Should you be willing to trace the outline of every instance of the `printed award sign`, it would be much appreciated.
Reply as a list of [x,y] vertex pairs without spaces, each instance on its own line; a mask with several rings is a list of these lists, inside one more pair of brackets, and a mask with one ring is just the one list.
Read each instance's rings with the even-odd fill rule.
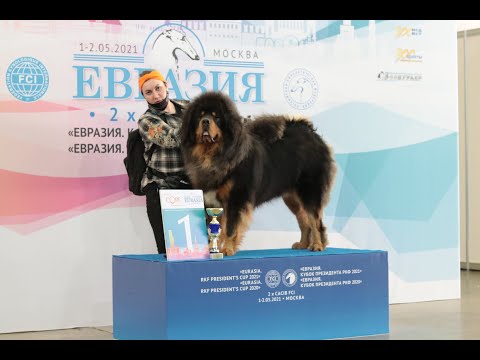
[[207,232],[203,193],[202,190],[184,190],[160,189],[159,193],[162,210],[162,213],[167,260],[179,260],[210,259],[208,236]]

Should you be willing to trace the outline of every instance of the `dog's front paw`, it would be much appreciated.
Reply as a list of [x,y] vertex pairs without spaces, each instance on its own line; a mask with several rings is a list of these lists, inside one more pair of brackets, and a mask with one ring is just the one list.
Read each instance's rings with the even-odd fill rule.
[[296,242],[292,245],[292,249],[306,249],[307,247],[308,246],[301,242]]
[[226,256],[231,256],[235,255],[235,253],[234,249],[227,247],[226,247],[221,250],[221,252]]
[[325,250],[326,246],[323,243],[319,242],[317,243],[315,243],[309,246],[308,249],[312,251],[321,251]]

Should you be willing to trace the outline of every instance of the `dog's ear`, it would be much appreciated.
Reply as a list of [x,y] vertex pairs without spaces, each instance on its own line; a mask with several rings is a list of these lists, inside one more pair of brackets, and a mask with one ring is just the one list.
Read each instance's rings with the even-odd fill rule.
[[235,104],[229,97],[222,93],[222,100],[220,103],[220,109],[224,125],[222,128],[225,136],[227,136],[234,140],[241,134],[242,126],[241,116],[239,114]]
[[179,131],[179,135],[182,146],[195,144],[195,131],[190,130],[194,125],[195,118],[194,117],[195,107],[193,103],[190,103],[186,110],[182,113],[182,123]]

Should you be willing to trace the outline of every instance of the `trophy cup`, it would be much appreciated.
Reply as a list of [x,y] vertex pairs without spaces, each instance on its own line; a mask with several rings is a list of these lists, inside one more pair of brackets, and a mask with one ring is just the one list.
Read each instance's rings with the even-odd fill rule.
[[224,254],[220,252],[218,248],[218,241],[221,231],[220,224],[217,219],[217,216],[220,216],[223,212],[223,208],[206,208],[207,214],[212,217],[211,221],[208,225],[208,233],[210,244],[210,259],[222,259]]

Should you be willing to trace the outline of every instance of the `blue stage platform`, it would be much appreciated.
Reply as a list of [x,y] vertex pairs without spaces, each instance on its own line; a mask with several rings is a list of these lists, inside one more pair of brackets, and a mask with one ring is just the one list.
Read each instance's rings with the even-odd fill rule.
[[328,248],[322,252],[286,249],[240,251],[234,256],[218,260],[168,261],[161,255],[129,255],[113,256],[113,330],[115,339],[330,339],[385,334],[389,332],[388,267],[387,251]]

